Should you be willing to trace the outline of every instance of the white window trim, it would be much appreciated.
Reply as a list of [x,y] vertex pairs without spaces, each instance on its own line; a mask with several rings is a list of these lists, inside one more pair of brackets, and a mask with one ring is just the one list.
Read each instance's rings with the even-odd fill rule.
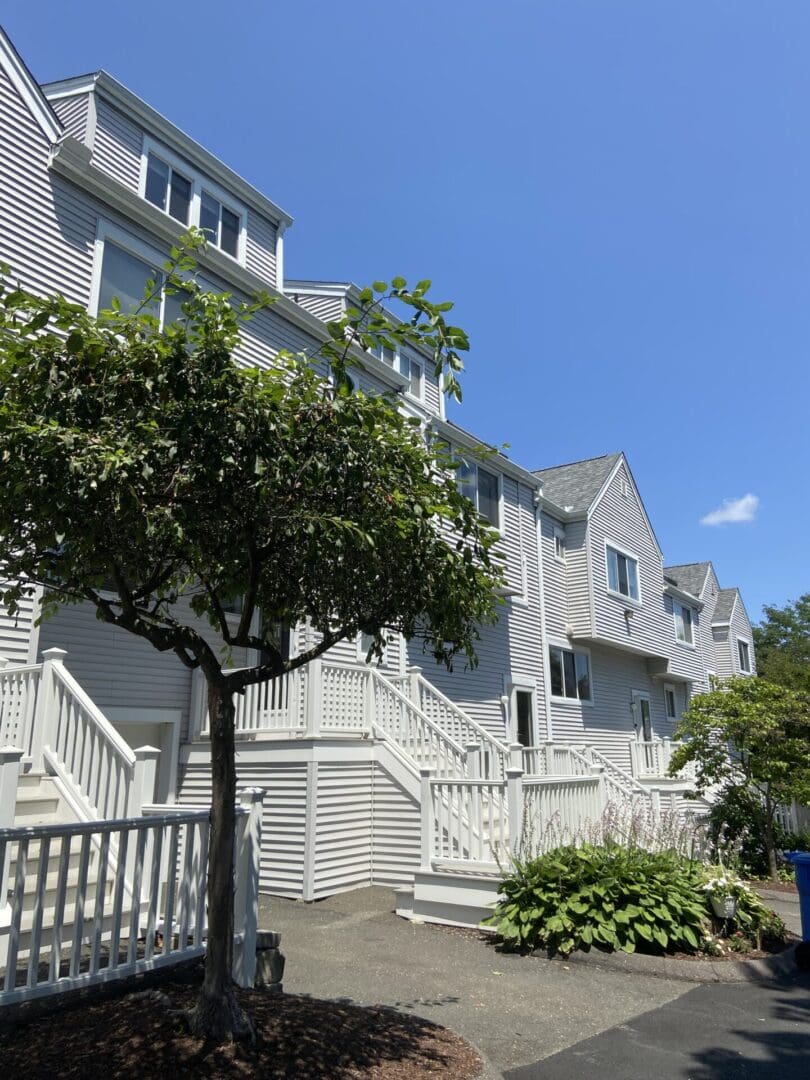
[[[488,523],[490,527],[496,531],[502,539],[505,535],[504,489],[503,478],[501,473],[489,468],[485,464],[480,466],[485,471],[496,478],[498,489],[497,503],[498,507],[498,520],[497,524]],[[478,473],[479,463],[474,457],[470,457],[471,452],[457,445],[449,445],[450,458],[462,458],[476,470],[476,510],[478,510]]]
[[[606,590],[607,594],[618,598],[626,604],[638,608],[643,607],[643,593],[641,579],[641,565],[638,555],[606,537],[604,541],[604,561]],[[611,588],[609,584],[610,579],[608,557],[609,549],[632,560],[636,563],[636,574],[638,589],[638,599]]]
[[[672,604],[673,624],[676,644],[686,649],[695,650],[696,646],[697,612],[695,608],[690,605],[686,605],[674,598]],[[689,611],[690,615],[692,635],[692,641],[688,642],[678,637],[678,627],[676,613],[676,607],[680,607],[682,611]]]
[[[550,701],[556,704],[562,704],[575,707],[580,706],[593,707],[595,703],[595,690],[591,650],[587,648],[573,645],[570,641],[563,639],[548,638],[546,644],[545,659],[547,667],[546,676],[548,678],[549,694]],[[574,698],[554,695],[551,690],[550,667],[550,648],[561,649],[575,654],[579,653],[586,656],[588,660],[590,691],[591,695],[590,699]]]
[[[739,669],[740,673],[746,675],[753,674],[753,669],[751,657],[751,641],[739,635],[735,635],[736,643],[736,663]],[[744,669],[741,662],[739,645],[741,641],[747,646],[748,660],[748,668]]]
[[[153,153],[191,181],[191,194],[189,218],[189,224],[199,227],[200,217],[201,194],[203,189],[220,203],[239,217],[240,223],[237,252],[235,257],[215,243],[210,245],[227,258],[244,265],[246,249],[248,208],[209,177],[202,175],[182,158],[175,154],[163,144],[145,135],[143,141],[139,181],[139,195],[146,200],[146,182],[149,153]],[[162,212],[173,221],[167,207]],[[182,222],[176,223],[182,227]]]
[[539,741],[538,737],[539,733],[538,724],[539,718],[537,710],[537,681],[531,677],[518,674],[512,673],[504,676],[504,684],[505,694],[508,700],[509,718],[509,724],[510,728],[509,737],[517,740],[517,719],[516,696],[517,692],[529,692],[531,699],[533,737]]
[[[679,719],[678,708],[677,693],[675,685],[672,683],[664,683],[663,686],[665,713],[666,719],[676,721]],[[669,715],[667,707],[667,694],[671,692],[672,693],[674,702],[675,712],[673,716]]]
[[[553,546],[553,557],[558,563],[566,564],[567,547],[566,546],[566,533],[564,528],[554,525],[553,530],[552,542]],[[562,542],[562,547],[563,553],[561,557],[557,552],[557,541],[558,537]]]
[[[88,310],[91,315],[98,315],[105,241],[109,241],[141,260],[153,266],[156,273],[166,274],[162,266],[166,262],[167,256],[130,233],[109,221],[100,217],[97,222],[93,267]],[[161,300],[161,321],[163,305]]]
[[[409,354],[397,350],[397,355],[396,359],[399,373],[406,381],[405,395],[420,403],[424,401],[425,393],[425,365],[419,360]],[[419,382],[419,393],[414,393],[411,388],[410,367],[411,363],[415,365],[419,368],[420,373]],[[402,368],[403,358],[409,363],[409,371],[407,376],[403,373]]]

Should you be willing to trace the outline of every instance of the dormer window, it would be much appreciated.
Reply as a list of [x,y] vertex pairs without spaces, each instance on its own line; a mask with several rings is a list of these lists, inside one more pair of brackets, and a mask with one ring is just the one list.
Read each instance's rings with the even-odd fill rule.
[[675,601],[673,605],[676,635],[677,640],[681,643],[686,644],[690,646],[694,644],[694,633],[693,628],[694,620],[692,608]]
[[141,172],[141,194],[151,204],[184,226],[196,225],[203,231],[209,244],[239,261],[244,261],[245,233],[248,210],[209,178],[195,172],[185,160],[172,153],[169,149],[147,137],[144,142]]
[[457,481],[459,492],[470,500],[484,519],[496,529],[500,528],[500,486],[498,476],[482,468],[477,463],[461,458],[457,474]]
[[153,152],[149,152],[145,185],[145,198],[183,224],[188,226],[192,191],[192,181],[178,171]]
[[609,591],[618,594],[639,603],[640,597],[638,575],[638,561],[634,556],[607,545],[606,551],[608,586]]
[[203,189],[201,196],[200,207],[200,227],[206,235],[209,242],[220,248],[232,257],[237,258],[239,241],[240,225],[240,217]]

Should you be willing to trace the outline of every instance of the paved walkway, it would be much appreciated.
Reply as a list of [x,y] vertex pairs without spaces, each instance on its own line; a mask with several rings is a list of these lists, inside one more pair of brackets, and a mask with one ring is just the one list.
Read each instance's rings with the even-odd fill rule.
[[755,889],[767,906],[773,909],[784,921],[789,931],[797,936],[801,936],[801,923],[799,899],[798,892],[789,892],[768,888],[767,883],[756,885]]
[[[686,982],[546,961],[500,953],[476,937],[402,920],[393,914],[393,892],[369,887],[312,904],[262,897],[260,926],[280,931],[288,966],[284,981],[286,991],[365,1004],[384,1004],[431,1019],[458,1031],[478,1048],[485,1060],[488,1077],[498,1077],[541,1061],[569,1069],[560,1054],[578,1052],[598,1037],[634,1041],[629,1034],[654,1017],[669,1016],[674,1030],[688,1023],[695,986]],[[711,1018],[713,1006],[735,990],[757,1011],[759,987],[699,987],[697,1011],[708,1009],[708,1039],[717,1036]],[[514,1077],[591,1075],[594,1063],[574,1056],[572,1070],[555,1073],[516,1071]],[[662,1061],[644,1077],[718,1077],[732,1073],[666,1071]],[[603,1074],[621,1080],[635,1074],[616,1068]],[[686,1000],[685,1013],[677,1011]]]

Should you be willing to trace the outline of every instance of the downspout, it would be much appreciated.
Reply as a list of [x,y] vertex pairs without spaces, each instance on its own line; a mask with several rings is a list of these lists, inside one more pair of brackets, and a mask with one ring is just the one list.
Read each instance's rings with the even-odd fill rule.
[[550,697],[550,689],[547,668],[548,645],[546,627],[544,579],[544,565],[541,516],[542,510],[542,484],[536,490],[533,497],[537,546],[541,645],[540,668],[542,674],[544,707],[546,726],[546,737],[549,741],[553,740],[553,734]]

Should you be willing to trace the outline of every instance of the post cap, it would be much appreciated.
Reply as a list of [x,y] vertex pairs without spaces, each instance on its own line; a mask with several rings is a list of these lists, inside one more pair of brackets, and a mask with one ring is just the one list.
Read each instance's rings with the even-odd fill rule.
[[12,762],[19,762],[24,754],[24,749],[8,745],[0,747],[0,765]]
[[238,792],[238,799],[241,805],[253,805],[263,802],[266,794],[266,789],[261,787],[249,787],[242,789]]
[[57,647],[51,647],[51,648],[44,650],[42,654],[44,659],[53,662],[62,662],[68,654],[67,650]]
[[145,745],[135,749],[133,752],[137,760],[154,760],[158,758],[161,752],[158,748],[149,745]]

